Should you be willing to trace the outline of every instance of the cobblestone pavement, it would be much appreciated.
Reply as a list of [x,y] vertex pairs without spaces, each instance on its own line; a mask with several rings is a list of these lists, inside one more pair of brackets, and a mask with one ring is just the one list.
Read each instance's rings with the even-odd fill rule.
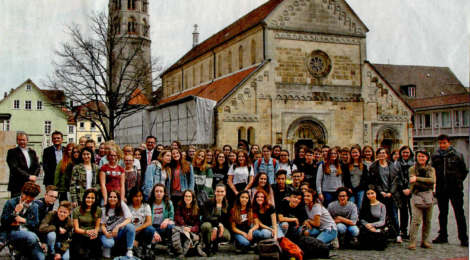
[[[348,250],[344,249],[334,250],[330,250],[330,256],[334,259],[365,259],[410,259],[414,260],[429,259],[468,259],[469,254],[468,247],[461,247],[460,242],[457,237],[457,230],[455,218],[452,210],[450,210],[449,219],[449,244],[437,245],[433,243],[434,249],[431,250],[418,247],[415,251],[408,250],[408,240],[405,240],[403,244],[390,243],[389,247],[384,251]],[[220,247],[220,250],[215,257],[209,259],[227,259],[250,260],[260,258],[255,254],[236,254],[233,243]],[[430,238],[433,239],[437,236],[438,228],[438,215],[439,211],[436,204],[433,213],[432,228]],[[165,247],[157,246],[156,259],[175,259],[166,252]],[[468,179],[466,180],[465,201],[465,212],[467,216],[467,223],[469,219],[469,206]],[[0,260],[9,259],[3,250],[0,254]],[[0,199],[0,210],[1,212],[7,199]],[[189,257],[186,259],[203,259],[200,257]],[[419,246],[421,236],[419,232],[418,237],[418,244]],[[37,197],[43,197],[42,193]],[[41,190],[44,191],[44,186]]]

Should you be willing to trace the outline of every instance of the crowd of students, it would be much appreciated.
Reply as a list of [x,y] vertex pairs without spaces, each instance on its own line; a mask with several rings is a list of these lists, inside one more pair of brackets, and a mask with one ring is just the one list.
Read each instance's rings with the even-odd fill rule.
[[[254,250],[258,242],[265,239],[285,237],[295,243],[303,236],[311,236],[336,249],[354,244],[371,245],[377,242],[375,234],[385,234],[385,229],[396,231],[395,243],[401,243],[409,237],[409,250],[416,249],[418,228],[423,220],[421,247],[433,249],[429,239],[433,206],[420,204],[413,197],[424,196],[422,200],[426,204],[430,192],[432,201],[437,173],[429,163],[430,155],[423,150],[413,152],[407,145],[390,155],[387,149],[379,148],[375,151],[369,146],[361,147],[357,145],[347,148],[325,146],[312,149],[300,145],[292,156],[278,145],[250,146],[244,141],[235,150],[228,144],[221,148],[201,149],[191,146],[183,150],[180,142],[174,141],[170,146],[156,145],[156,137],[151,136],[137,148],[127,145],[122,148],[112,141],[104,142],[96,149],[94,141],[88,140],[79,145],[71,143],[66,146],[62,159],[57,165],[53,184],[46,187],[46,194],[43,199],[35,200],[41,188],[32,181],[24,183],[20,196],[7,201],[1,217],[2,237],[0,246],[27,247],[33,259],[92,259],[102,257],[109,258],[113,255],[140,256],[153,259],[155,255],[155,244],[167,242],[169,254],[183,257],[191,251],[202,256],[212,256],[217,253],[219,244],[234,240],[237,252],[249,252]],[[444,243],[448,234],[441,233],[434,243]],[[459,233],[463,246],[468,245],[468,237]],[[57,197],[60,203],[57,210],[51,210]],[[450,142],[449,136],[442,139]]]

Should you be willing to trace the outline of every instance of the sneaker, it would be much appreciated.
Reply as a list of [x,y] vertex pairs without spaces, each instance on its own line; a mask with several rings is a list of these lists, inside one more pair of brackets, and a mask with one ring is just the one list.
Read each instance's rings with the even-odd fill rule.
[[335,249],[339,249],[339,247],[340,247],[338,238],[336,237],[331,243],[332,248]]
[[396,243],[402,244],[403,242],[403,240],[401,236],[397,236],[396,241]]
[[126,254],[126,258],[127,257],[132,259],[133,258],[133,254],[132,250],[128,250]]
[[102,254],[103,258],[111,258],[111,248],[103,248]]
[[438,236],[437,238],[432,241],[432,243],[437,244],[441,244],[448,243],[448,241],[447,237],[443,238],[445,237]]

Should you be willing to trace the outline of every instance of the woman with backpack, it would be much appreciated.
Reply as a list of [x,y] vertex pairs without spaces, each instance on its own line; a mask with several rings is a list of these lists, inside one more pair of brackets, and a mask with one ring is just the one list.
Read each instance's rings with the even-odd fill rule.
[[[369,248],[382,250],[386,248],[387,238],[384,232],[384,228],[386,224],[386,208],[384,204],[377,200],[378,191],[375,185],[370,185],[366,191],[366,196],[363,201],[362,207],[360,211],[359,217],[361,226],[359,237],[358,237],[361,244],[362,245]],[[385,243],[379,243],[385,239]]]
[[238,193],[232,209],[230,213],[230,219],[232,230],[234,234],[235,238],[235,243],[237,252],[247,251],[252,252],[251,246],[255,243],[253,232],[259,229],[259,224],[257,215],[253,211],[249,195],[247,191],[243,190]]
[[[429,160],[429,154],[424,150],[420,150],[416,152],[416,159],[417,163],[409,169],[410,179],[410,187],[412,196],[418,196],[424,193],[428,195],[432,194],[436,178],[434,168],[428,164]],[[431,249],[434,247],[429,243],[428,239],[431,228],[431,224],[433,208],[432,204],[426,207],[419,207],[411,199],[412,219],[410,229],[410,241],[409,250],[416,250],[416,244],[419,227],[421,223],[423,219],[422,236],[421,247]]]
[[172,235],[172,230],[175,226],[175,212],[173,204],[169,197],[167,190],[163,184],[157,183],[153,188],[150,196],[148,200],[148,205],[150,206],[151,214],[151,222],[154,229],[156,231],[154,235],[153,241],[157,242],[161,242],[163,237],[169,238],[169,243],[168,250],[171,251],[172,247],[172,243],[171,239]]
[[254,174],[251,165],[251,163],[246,151],[242,150],[238,150],[236,154],[237,156],[236,163],[231,166],[228,172],[228,185],[230,188],[228,194],[229,205],[233,205],[235,198],[239,192],[245,190],[249,184],[253,182],[253,178]]
[[[202,224],[201,228],[202,232],[202,237],[205,247],[206,256],[211,257],[218,251],[218,242],[226,242],[230,241],[230,233],[229,228],[230,226],[228,221],[229,215],[228,203],[226,197],[226,187],[223,183],[218,183],[215,188],[215,197],[207,201],[204,205],[202,212]],[[223,152],[221,156],[224,156]]]
[[264,145],[262,149],[263,157],[264,158],[254,161],[253,163],[254,175],[258,174],[258,172],[263,172],[267,173],[268,177],[268,181],[269,185],[271,185],[275,183],[275,174],[279,168],[279,162],[275,159],[271,157],[272,150],[272,146],[270,145]]

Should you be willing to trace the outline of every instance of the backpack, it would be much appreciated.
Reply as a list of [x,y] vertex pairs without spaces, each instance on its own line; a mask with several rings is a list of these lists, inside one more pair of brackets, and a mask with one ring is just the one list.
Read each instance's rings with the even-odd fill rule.
[[[275,169],[277,165],[277,160],[273,158],[272,157],[273,163],[273,168]],[[263,159],[263,158],[259,159],[258,160],[258,165],[257,163],[258,167],[260,166]]]
[[382,251],[386,249],[388,246],[388,239],[386,234],[383,229],[382,231],[377,233],[373,232],[372,232],[364,228],[362,228],[360,233],[358,237],[358,239],[362,248],[370,250],[378,250]]
[[329,247],[322,241],[310,236],[302,236],[299,240],[297,244],[304,253],[304,255],[308,256],[309,260],[311,258],[329,258]]
[[266,239],[259,242],[258,245],[259,259],[261,260],[280,259],[282,254],[282,250],[277,240],[275,239]]
[[278,238],[279,244],[282,250],[282,254],[283,258],[289,258],[293,257],[297,259],[298,260],[303,260],[304,253],[303,252],[298,245],[297,245],[285,237],[280,237],[282,238]]

